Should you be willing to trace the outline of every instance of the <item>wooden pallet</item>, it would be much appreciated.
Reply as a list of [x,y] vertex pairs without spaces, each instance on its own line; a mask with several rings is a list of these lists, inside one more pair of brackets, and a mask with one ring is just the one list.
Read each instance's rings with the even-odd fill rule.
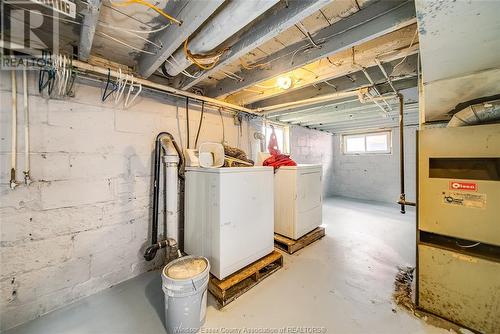
[[222,308],[259,283],[264,279],[279,269],[283,266],[283,255],[276,251],[274,251],[260,259],[222,280],[217,279],[215,276],[211,275],[208,286],[209,290],[216,299]]
[[275,247],[284,251],[290,254],[292,254],[301,249],[325,236],[325,227],[320,226],[298,239],[297,240],[291,239],[276,233],[274,235]]

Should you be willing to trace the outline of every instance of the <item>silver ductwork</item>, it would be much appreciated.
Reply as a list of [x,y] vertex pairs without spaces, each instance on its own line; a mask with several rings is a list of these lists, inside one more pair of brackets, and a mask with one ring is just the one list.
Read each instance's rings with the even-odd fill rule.
[[496,121],[500,121],[500,99],[495,100],[471,105],[465,108],[454,114],[452,118],[449,122],[447,127],[457,127],[487,123],[495,122]]

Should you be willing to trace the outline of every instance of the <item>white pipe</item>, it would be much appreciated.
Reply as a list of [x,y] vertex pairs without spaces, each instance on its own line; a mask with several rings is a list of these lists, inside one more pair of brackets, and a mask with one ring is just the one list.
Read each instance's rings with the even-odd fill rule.
[[167,239],[175,239],[178,243],[179,237],[178,201],[178,171],[179,157],[172,142],[169,138],[163,138],[161,144],[165,153],[163,159],[166,169],[166,221]]
[[11,76],[12,90],[11,88],[12,96],[12,122],[11,153],[11,171],[10,188],[13,189],[17,186],[16,175],[16,169],[17,153],[16,155],[17,147],[17,89],[16,74],[15,70],[11,70]]
[[29,150],[30,146],[29,129],[29,117],[28,84],[26,66],[23,69],[23,104],[24,108],[25,142],[25,165],[24,176],[25,184],[28,185],[31,183],[30,172],[30,161]]
[[[245,112],[251,114],[258,114],[252,109],[246,108],[212,98],[203,96],[188,92],[177,89],[166,85],[155,83],[154,82],[139,78],[135,78],[135,83],[140,84],[144,87],[148,87],[154,89],[160,90],[169,93],[180,96],[188,97],[200,101],[204,101],[207,103],[218,106],[234,110]],[[108,74],[108,68],[91,65],[87,63],[76,60],[73,60],[73,66],[81,70],[95,73],[107,76]],[[119,76],[119,72],[114,70],[110,70],[110,75],[116,78]]]
[[[204,26],[188,44],[190,52],[194,54],[205,53],[212,51],[225,41],[276,4],[280,1],[278,0],[232,0]],[[169,75],[175,76],[191,65],[191,61],[186,58],[182,45],[172,56],[174,60],[165,64],[165,67]]]
[[[303,106],[312,104],[354,96],[359,97],[360,93],[358,90],[354,91],[340,92],[297,101],[274,105],[266,107],[253,109],[240,106],[212,98],[199,95],[185,91],[180,90],[166,85],[160,84],[147,80],[139,78],[135,78],[135,82],[143,85],[143,86],[173,94],[179,96],[188,97],[200,101],[204,101],[209,104],[221,107],[244,112],[250,114],[261,116],[264,116],[272,112],[277,111],[284,110],[291,107]],[[108,74],[108,68],[91,65],[87,63],[76,60],[73,61],[73,66],[83,71],[91,72],[107,76]],[[110,75],[115,78],[119,76],[118,72],[114,70],[110,70]],[[379,99],[385,99],[388,98],[384,96]],[[378,101],[378,96],[373,99]]]
[[[365,76],[372,86],[373,90],[376,92],[378,97],[381,97],[382,95],[378,89],[377,90],[376,85],[375,83],[364,67],[353,62],[354,67],[358,68],[359,69],[363,72]],[[384,113],[387,113],[387,111],[379,104],[372,99],[374,98],[369,98],[380,108],[381,108]],[[382,98],[382,101],[385,103],[389,110],[393,111],[392,110],[391,106]]]

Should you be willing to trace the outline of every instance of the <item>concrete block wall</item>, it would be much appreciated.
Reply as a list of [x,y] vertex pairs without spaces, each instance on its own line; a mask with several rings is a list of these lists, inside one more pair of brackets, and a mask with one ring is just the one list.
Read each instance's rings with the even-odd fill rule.
[[[66,99],[46,99],[39,96],[36,85],[37,73],[29,73],[30,106],[31,172],[34,182],[28,187],[22,184],[12,191],[9,187],[11,152],[11,88],[10,71],[0,71],[0,244],[1,248],[0,293],[1,330],[13,327],[67,304],[159,266],[162,262],[162,253],[152,263],[144,262],[142,255],[150,241],[151,163],[155,137],[161,131],[171,132],[182,146],[186,146],[186,124],[185,101],[143,91],[132,107],[125,109],[111,102],[101,103],[102,88],[80,82],[76,84],[75,97]],[[249,150],[248,122],[245,118],[241,127],[234,125],[232,116],[224,113],[225,139],[228,144]],[[21,76],[18,72],[18,133],[17,156],[18,180],[22,180],[24,165],[24,124]],[[217,110],[206,111],[199,141],[222,141],[221,119]],[[190,139],[193,146],[200,115],[199,108],[193,105],[190,109]]]
[[333,196],[333,190],[332,186],[333,178],[333,157],[334,136],[330,133],[313,130],[297,126],[292,126],[290,129],[290,155],[293,160],[301,164],[322,164],[323,168],[323,197]]
[[[185,101],[144,91],[132,106],[126,110],[112,102],[101,102],[102,88],[85,80],[76,83],[75,98],[57,99],[42,98],[37,92],[36,73],[29,73],[30,131],[30,152],[32,184],[28,187],[21,183],[15,190],[9,189],[11,152],[11,84],[9,72],[0,71],[0,258],[1,262],[0,279],[0,330],[8,329],[161,265],[163,261],[163,254],[159,253],[153,263],[144,262],[142,255],[150,240],[151,182],[153,141],[158,132],[167,131],[173,134],[181,146],[187,147]],[[327,134],[294,126],[290,131],[291,155],[298,163],[323,163],[325,176],[330,174],[332,157],[332,136]],[[244,119],[241,126],[235,125],[232,116],[223,112],[225,141],[230,145],[240,147],[251,156],[255,150],[254,130],[260,131],[261,121]],[[24,123],[21,75],[18,73],[17,178],[21,181],[24,168]],[[206,110],[199,140],[221,142],[223,134],[220,115],[216,110]],[[191,105],[190,110],[190,142],[193,147],[200,116],[199,106]]]
[[[344,155],[341,146],[342,138],[342,134],[336,134],[333,139],[333,173],[331,187],[334,195],[360,199],[394,203],[399,199],[400,191],[399,150],[399,130],[396,128],[392,128],[392,154],[358,155]],[[404,136],[405,144],[405,191],[407,200],[415,201],[416,193],[416,126],[405,127]]]

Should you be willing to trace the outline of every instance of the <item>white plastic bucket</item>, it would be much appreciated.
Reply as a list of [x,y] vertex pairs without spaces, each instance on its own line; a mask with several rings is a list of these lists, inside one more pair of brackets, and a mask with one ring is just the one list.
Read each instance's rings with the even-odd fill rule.
[[166,265],[162,272],[162,289],[165,294],[165,314],[166,326],[168,334],[196,333],[205,321],[207,301],[207,290],[209,279],[210,264],[206,258],[198,256],[186,256],[175,260]]

